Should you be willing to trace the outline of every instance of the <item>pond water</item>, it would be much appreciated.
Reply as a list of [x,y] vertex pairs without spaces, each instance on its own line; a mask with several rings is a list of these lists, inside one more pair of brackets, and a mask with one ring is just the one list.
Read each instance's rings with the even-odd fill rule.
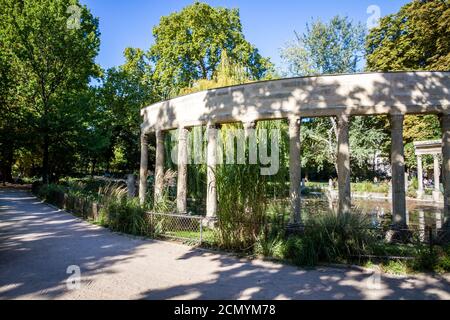
[[[434,229],[440,229],[442,226],[443,204],[420,201],[407,201],[407,215],[408,225],[413,228],[418,228],[431,227]],[[357,198],[353,198],[352,203],[353,209],[369,215],[373,220],[374,226],[378,223],[385,222],[390,223],[392,216],[392,204],[390,201],[381,199],[380,200]],[[337,203],[333,203],[332,207],[326,198],[318,197],[302,198],[302,210],[307,214],[311,214],[337,207]]]

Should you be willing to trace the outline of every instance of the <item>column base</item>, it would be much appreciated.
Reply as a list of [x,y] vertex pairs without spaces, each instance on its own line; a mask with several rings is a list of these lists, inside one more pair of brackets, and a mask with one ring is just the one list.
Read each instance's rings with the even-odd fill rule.
[[424,195],[424,191],[422,190],[418,190],[416,193],[416,198],[418,199],[422,199]]
[[217,227],[218,222],[218,218],[216,217],[205,217],[205,218],[201,220],[202,226],[207,228],[214,229]]
[[387,231],[386,236],[386,241],[391,242],[395,242],[406,243],[411,242],[413,238],[413,234],[411,230],[409,230],[407,225],[391,225],[390,230]]
[[286,226],[285,233],[286,231],[286,236],[291,236],[296,235],[296,236],[304,234],[305,228],[304,224],[300,223],[290,223]]
[[436,203],[437,202],[441,201],[442,197],[442,193],[439,191],[433,191],[433,199]]

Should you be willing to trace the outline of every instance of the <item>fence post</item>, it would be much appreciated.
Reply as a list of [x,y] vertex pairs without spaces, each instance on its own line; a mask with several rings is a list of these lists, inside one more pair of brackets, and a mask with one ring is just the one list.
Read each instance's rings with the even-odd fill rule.
[[203,240],[203,221],[200,219],[199,218],[200,224],[200,245],[202,244]]

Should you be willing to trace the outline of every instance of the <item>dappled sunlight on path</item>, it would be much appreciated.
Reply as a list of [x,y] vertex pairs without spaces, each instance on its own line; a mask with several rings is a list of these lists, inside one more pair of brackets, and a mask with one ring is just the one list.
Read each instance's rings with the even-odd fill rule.
[[[330,268],[319,268],[312,270],[301,270],[296,267],[258,260],[241,259],[229,255],[207,251],[173,243],[137,239],[113,233],[105,229],[88,224],[64,212],[45,205],[25,191],[1,189],[0,194],[0,299],[296,299],[450,299],[450,278],[425,276],[401,277],[382,275],[380,284],[376,286],[368,285],[372,275],[370,271]],[[65,272],[71,264],[81,268],[81,287],[77,290],[67,290],[66,281],[70,275]]]

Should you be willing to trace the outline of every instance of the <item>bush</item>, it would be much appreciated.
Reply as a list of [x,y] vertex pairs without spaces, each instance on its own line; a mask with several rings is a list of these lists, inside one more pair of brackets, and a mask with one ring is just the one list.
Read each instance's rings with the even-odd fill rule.
[[39,198],[48,203],[55,205],[59,207],[63,207],[64,203],[64,196],[65,192],[64,188],[58,185],[53,184],[50,184],[46,185],[37,185],[33,188],[36,189],[33,191]]
[[118,199],[118,200],[109,202],[106,206],[106,210],[108,213],[108,224],[111,229],[115,231],[126,233],[134,235],[147,235],[148,229],[147,216],[145,211],[140,205],[138,200]]
[[316,247],[314,242],[308,237],[304,237],[290,236],[286,242],[283,248],[284,257],[295,264],[301,266],[312,266],[316,265],[319,261],[316,252]]
[[352,190],[356,192],[363,192],[382,193],[386,194],[389,192],[389,188],[390,188],[389,184],[384,182],[382,183],[377,184],[370,182],[360,182],[358,183],[352,183]]
[[433,247],[431,251],[428,247],[424,246],[419,249],[418,255],[413,264],[412,268],[417,271],[426,271],[444,273],[450,271],[450,245],[444,248],[437,246]]
[[101,199],[103,207],[100,215],[105,221],[105,212],[106,214],[106,221],[102,222],[105,223],[114,231],[126,233],[134,235],[147,235],[148,231],[147,215],[145,210],[140,206],[139,199],[128,199],[126,188],[113,184],[109,184],[99,190],[99,198]]
[[367,216],[360,212],[349,212],[338,214],[328,212],[311,219],[306,223],[305,236],[314,247],[313,249],[319,261],[330,262],[335,262],[359,259],[364,255],[370,253],[370,246],[377,240],[376,233],[372,228],[371,223]]
[[292,236],[285,240],[283,247],[283,254],[284,258],[300,266],[310,266],[315,265],[319,262],[348,262],[357,260],[361,260],[362,256],[370,254],[372,246],[377,242],[377,234],[372,228],[371,223],[367,216],[360,212],[349,212],[341,214],[337,214],[330,212],[326,212],[315,216],[306,221],[304,234],[301,236]]

